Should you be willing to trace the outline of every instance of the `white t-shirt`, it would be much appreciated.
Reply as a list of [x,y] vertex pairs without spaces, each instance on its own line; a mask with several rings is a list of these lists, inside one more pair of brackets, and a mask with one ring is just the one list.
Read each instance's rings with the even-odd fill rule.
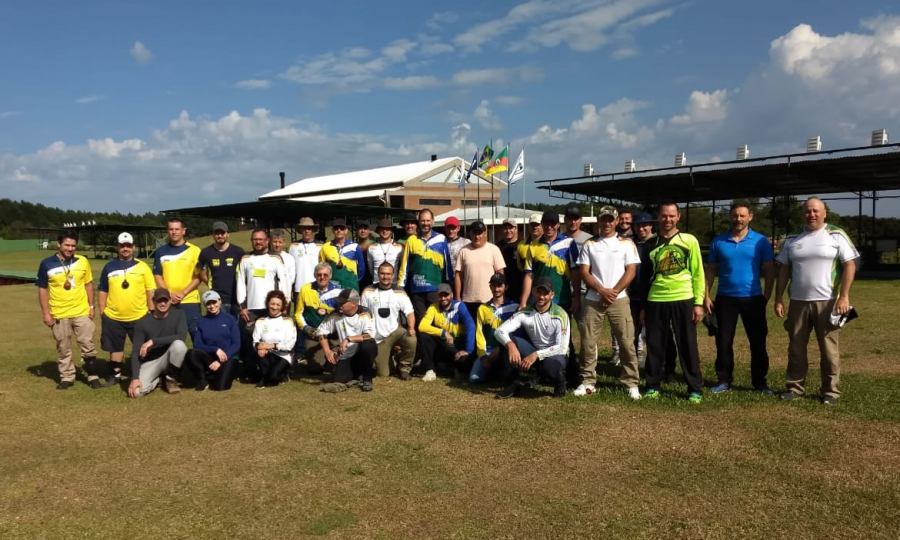
[[314,274],[314,267],[318,264],[319,256],[322,244],[314,241],[309,243],[301,242],[297,243],[293,243],[289,249],[289,253],[294,256],[295,264],[295,268],[294,291],[299,292],[303,285],[315,281]]
[[238,303],[243,305],[246,301],[246,309],[266,309],[265,298],[269,292],[276,289],[276,278],[278,286],[287,298],[291,293],[291,288],[286,275],[284,262],[280,256],[272,251],[259,255],[252,253],[244,255],[240,263],[237,276],[236,289]]
[[[285,266],[285,273],[287,281],[289,284],[288,291],[292,290],[295,282],[296,274],[296,260],[289,252],[277,252],[280,255]],[[287,296],[288,301],[290,301],[292,297]]]
[[776,259],[780,264],[791,264],[791,273],[790,300],[809,301],[831,300],[839,288],[842,267],[842,263],[859,257],[859,253],[845,232],[839,228],[826,224],[824,228],[811,232],[805,230],[797,236],[788,236]]
[[[592,276],[605,288],[611,288],[615,286],[625,273],[626,265],[640,264],[640,259],[635,245],[631,239],[615,236],[608,238],[591,238],[585,242],[577,261],[578,265],[588,265]],[[600,301],[600,294],[592,289],[588,288],[586,298],[592,301]],[[622,289],[616,299],[626,297],[626,291]]]
[[[382,341],[400,326],[402,314],[403,320],[415,311],[406,292],[401,289],[390,289],[384,290],[377,286],[366,287],[362,294],[360,305],[364,306],[371,312],[375,322],[375,332],[373,336],[378,344]],[[382,317],[378,310],[387,308],[390,314],[386,317]]]
[[404,245],[393,242],[388,243],[375,243],[368,246],[367,253],[367,266],[370,270],[372,277],[375,282],[379,281],[378,274],[378,269],[382,263],[387,262],[393,266],[394,270],[394,275],[393,284],[397,283],[400,258],[403,252]]
[[[356,314],[349,318],[338,311],[332,312],[319,326],[317,330],[317,335],[322,336],[326,336],[336,331],[340,341],[355,336],[359,336],[365,334],[374,337],[375,333],[375,327],[372,315],[367,308],[360,305]],[[349,342],[344,354],[340,355],[338,359],[343,360],[352,357],[356,352],[358,347],[358,343]],[[335,348],[334,352],[339,352]]]
[[459,253],[462,248],[472,243],[468,238],[458,237],[454,241],[447,240],[448,246],[450,253],[450,259],[455,271],[458,267],[457,258]]
[[257,319],[254,324],[253,337],[253,343],[255,347],[259,342],[272,343],[278,346],[272,352],[291,363],[292,361],[292,353],[296,340],[296,327],[293,320],[289,317],[279,317],[275,318],[268,317]]

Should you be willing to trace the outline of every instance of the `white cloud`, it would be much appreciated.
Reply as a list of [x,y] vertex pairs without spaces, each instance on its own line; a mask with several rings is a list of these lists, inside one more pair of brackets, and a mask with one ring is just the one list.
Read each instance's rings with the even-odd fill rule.
[[309,59],[300,59],[278,76],[287,80],[306,85],[324,85],[346,91],[368,91],[384,73],[393,67],[406,61],[409,54],[415,50],[419,43],[406,39],[400,39],[392,42],[382,48],[377,55],[367,48],[355,47],[335,52],[328,52]]
[[428,43],[422,45],[420,49],[421,53],[427,55],[431,56],[453,52],[455,50],[453,46],[445,43],[439,42],[434,42]]
[[250,79],[237,82],[234,86],[237,88],[246,89],[267,89],[271,87],[272,81],[265,79]]
[[82,97],[75,100],[76,103],[81,104],[86,104],[96,102],[101,100],[105,98],[105,96],[99,95],[90,95],[88,96]]
[[382,48],[381,52],[383,56],[392,62],[400,62],[405,61],[408,54],[417,47],[417,43],[407,39],[400,39],[394,41]]
[[435,87],[440,85],[440,81],[434,76],[407,76],[409,77],[389,78],[384,78],[383,85],[385,88],[397,90],[409,90],[430,88]]
[[622,47],[612,52],[611,57],[615,60],[622,60],[636,56],[640,54],[640,52],[638,49],[631,47]]
[[38,177],[34,175],[29,173],[25,167],[18,167],[13,173],[12,177],[12,181],[17,182],[35,182],[40,181]]
[[516,68],[503,68],[481,69],[465,70],[455,73],[452,78],[453,83],[460,86],[493,85],[510,83],[517,81],[528,82],[542,79],[544,75],[543,70],[535,66],[525,66]]
[[683,125],[713,122],[719,122],[723,120],[727,117],[727,102],[728,92],[724,88],[710,93],[699,91],[693,91],[690,96],[683,114],[672,117],[670,121],[674,124],[679,124]]
[[489,100],[482,100],[473,112],[473,116],[484,129],[493,130],[498,130],[502,129],[502,125],[498,117],[494,115],[490,108],[490,104]]
[[134,45],[130,50],[130,53],[134,60],[140,64],[146,64],[152,60],[153,56],[152,52],[140,41],[136,41]]
[[438,31],[442,30],[447,26],[452,24],[459,20],[459,16],[455,13],[451,11],[446,11],[444,12],[436,12],[426,21],[425,26],[432,31]]
[[138,139],[130,139],[117,142],[110,138],[106,138],[101,140],[88,140],[88,147],[90,151],[104,158],[118,158],[123,151],[139,151],[147,143]]
[[19,111],[7,111],[0,113],[0,119],[4,119],[16,116],[23,114],[23,112]]

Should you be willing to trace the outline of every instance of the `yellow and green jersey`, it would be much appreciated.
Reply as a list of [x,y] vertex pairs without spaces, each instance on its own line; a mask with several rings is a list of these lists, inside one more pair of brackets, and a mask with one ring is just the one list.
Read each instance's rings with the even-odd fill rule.
[[[178,247],[167,244],[160,247],[155,251],[154,258],[153,274],[161,276],[170,293],[179,293],[188,287],[194,278],[198,276],[199,272],[197,268],[201,249],[190,243],[186,242]],[[195,289],[181,300],[181,304],[200,303],[199,292]]]
[[453,281],[454,273],[449,246],[444,235],[431,231],[429,238],[422,238],[418,236],[411,236],[406,239],[400,261],[400,267],[398,271],[398,286],[412,293],[434,292],[440,283]]
[[[148,311],[147,292],[154,290],[156,286],[152,271],[146,263],[136,260],[124,261],[116,259],[107,263],[102,270],[97,290],[107,293],[106,306],[103,314],[110,319],[122,322],[133,322],[143,317]],[[129,283],[126,288],[123,283]]]
[[457,300],[452,300],[448,309],[444,312],[439,303],[430,305],[417,328],[419,332],[443,339],[449,334],[453,339],[454,347],[459,351],[473,352],[475,345],[476,326],[465,304]]
[[316,282],[308,283],[302,286],[298,293],[294,318],[298,326],[302,330],[308,326],[315,329],[323,322],[325,318],[337,308],[337,298],[343,288],[334,281],[330,281],[325,291],[320,291]]
[[571,271],[577,268],[578,248],[575,239],[558,232],[556,238],[550,243],[541,238],[530,244],[527,254],[524,272],[532,275],[534,280],[543,277],[549,278],[553,284],[554,294],[553,302],[564,307],[570,307],[572,302],[571,281]]
[[705,293],[705,277],[699,243],[693,235],[679,232],[668,239],[656,235],[645,241],[642,249],[640,270],[641,289],[649,302],[670,302],[692,299],[695,306],[703,305]]
[[483,304],[478,308],[476,320],[476,350],[479,358],[485,355],[491,353],[493,349],[499,345],[494,335],[497,328],[504,322],[517,312],[518,306],[518,302],[516,302],[505,298],[499,307],[490,302]]
[[339,247],[333,240],[322,245],[319,255],[319,262],[328,262],[332,269],[332,280],[337,282],[343,288],[351,288],[359,292],[359,281],[365,276],[365,256],[358,243],[347,240],[343,245]]
[[[43,260],[39,267],[36,283],[36,287],[48,289],[50,314],[55,319],[75,318],[89,315],[90,306],[93,299],[89,299],[86,292],[85,285],[92,282],[92,273],[88,260],[82,256],[73,254],[73,258],[62,260],[57,254]],[[68,282],[69,288],[65,288]]]

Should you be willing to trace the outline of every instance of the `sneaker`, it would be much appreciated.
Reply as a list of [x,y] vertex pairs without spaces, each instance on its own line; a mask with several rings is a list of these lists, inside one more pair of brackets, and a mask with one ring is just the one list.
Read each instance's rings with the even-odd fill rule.
[[731,389],[731,384],[724,382],[722,382],[717,385],[711,388],[710,391],[715,394],[718,394],[726,392]]
[[73,382],[69,381],[62,381],[57,385],[56,389],[59,390],[66,390],[73,386]]
[[611,364],[612,363],[616,366],[620,365],[621,361],[620,359],[620,355],[618,352],[614,352],[610,360]]
[[573,391],[573,395],[578,396],[584,396],[593,394],[595,392],[595,388],[593,385],[589,385],[581,384]]
[[790,401],[796,399],[800,397],[800,395],[790,391],[787,391],[780,395],[780,399],[786,401]]
[[172,394],[172,395],[180,393],[180,389],[178,385],[177,381],[167,376],[164,378],[164,382],[165,390],[168,394]]
[[256,389],[264,389],[266,386],[263,379],[262,378],[257,381],[256,386],[255,384]]
[[364,392],[369,392],[373,391],[373,382],[371,381],[364,381],[361,390]]
[[97,390],[95,389],[100,389],[105,388],[105,385],[98,379],[93,379],[88,383],[91,388]]
[[823,405],[836,405],[837,403],[837,397],[827,396],[823,397],[821,401]]
[[553,396],[553,398],[562,398],[566,396],[567,390],[567,386],[565,382],[555,385]]
[[511,398],[517,395],[520,389],[519,383],[513,383],[497,394],[495,396],[496,399],[506,399]]
[[756,388],[756,390],[764,395],[774,395],[774,393],[770,388],[766,387],[759,387],[761,388]]
[[661,396],[660,395],[659,391],[655,389],[650,389],[646,390],[643,396],[644,399],[657,399]]
[[411,377],[409,373],[401,372],[398,377],[401,381],[408,381],[412,378]]
[[691,404],[698,404],[702,403],[702,394],[698,392],[691,392],[688,399]]
[[200,392],[204,391],[208,388],[209,384],[206,380],[200,380],[197,384],[195,388],[196,391]]
[[120,383],[122,379],[121,376],[121,372],[115,373],[109,375],[106,379],[105,383],[108,387],[116,385]]
[[427,370],[422,379],[423,382],[428,382],[435,381],[437,378],[436,374],[434,370]]
[[639,400],[641,399],[641,395],[639,390],[638,387],[631,387],[626,389],[626,392],[628,396],[629,397],[633,400]]

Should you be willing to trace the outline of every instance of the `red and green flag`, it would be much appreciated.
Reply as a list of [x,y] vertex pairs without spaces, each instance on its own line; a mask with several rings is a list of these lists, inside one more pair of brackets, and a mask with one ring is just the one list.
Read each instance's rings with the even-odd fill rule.
[[489,175],[508,170],[508,147],[505,147],[490,163],[485,172]]

